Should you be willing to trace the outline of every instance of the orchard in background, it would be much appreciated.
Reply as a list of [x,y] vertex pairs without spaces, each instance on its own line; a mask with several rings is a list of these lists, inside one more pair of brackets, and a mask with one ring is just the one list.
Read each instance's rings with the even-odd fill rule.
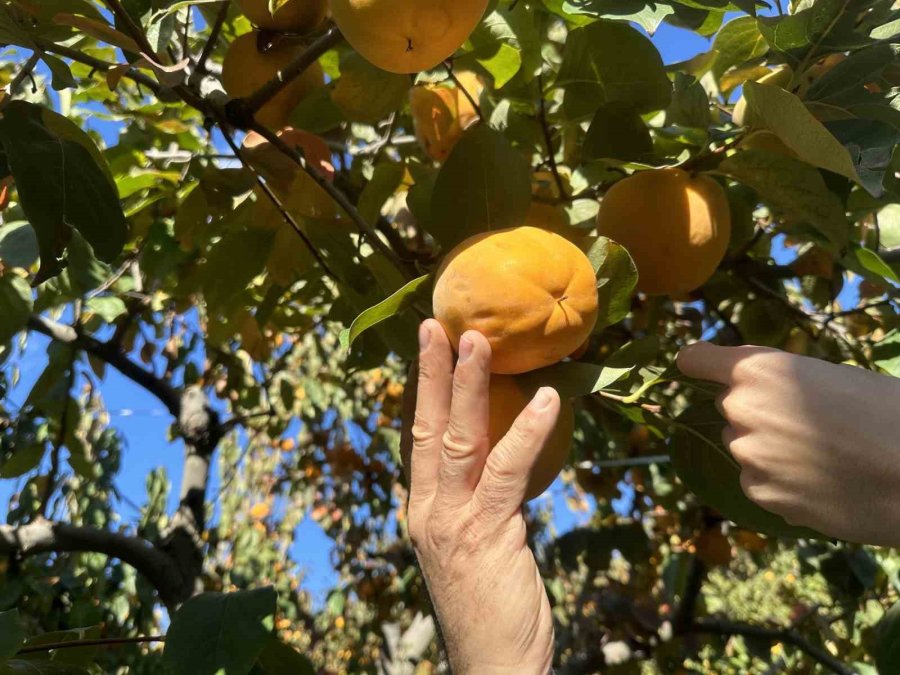
[[[551,384],[568,402],[531,491],[536,495],[562,470],[551,493],[526,504],[530,535],[554,607],[558,673],[896,672],[900,661],[900,558],[892,552],[836,542],[788,524],[743,497],[736,463],[720,442],[714,387],[679,377],[672,363],[679,348],[702,337],[723,344],[758,344],[900,376],[900,158],[900,14],[888,0],[799,0],[781,8],[750,0],[371,0],[1,0],[0,138],[0,490],[10,496],[0,534],[0,673],[382,673],[398,675],[446,672],[423,581],[406,537],[405,492],[399,449],[403,390],[420,320],[435,315],[452,336],[476,322],[500,354],[491,432],[498,435],[535,388]],[[111,412],[131,408],[130,400],[111,400],[110,382],[124,380],[158,400],[171,431],[143,493],[121,489],[130,450]],[[317,523],[332,542],[333,587],[315,603],[297,557],[308,545],[297,529],[305,519]],[[707,52],[666,65],[650,38],[663,22],[709,38]],[[174,485],[166,470],[176,452],[184,457]]]

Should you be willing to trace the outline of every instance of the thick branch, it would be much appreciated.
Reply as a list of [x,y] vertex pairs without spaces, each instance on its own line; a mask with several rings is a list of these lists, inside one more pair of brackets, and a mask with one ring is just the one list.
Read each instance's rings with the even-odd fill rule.
[[[238,99],[233,103],[241,108],[241,114],[237,116],[236,122],[241,121],[243,114],[249,115],[249,120],[256,113],[313,64],[325,53],[340,43],[343,39],[343,35],[336,26],[331,26],[326,32],[312,43],[290,63],[257,91],[245,99]],[[232,109],[225,108],[230,114]]]
[[853,675],[853,670],[846,666],[825,650],[812,644],[796,633],[786,629],[767,628],[755,625],[714,619],[702,619],[696,621],[687,628],[685,632],[700,634],[713,634],[725,636],[741,636],[773,642],[782,642],[799,649],[832,672],[841,675]]
[[178,416],[180,407],[178,394],[156,375],[133,362],[115,345],[99,341],[90,336],[79,333],[71,327],[58,323],[39,315],[33,315],[29,320],[28,325],[30,329],[43,334],[60,343],[74,347],[99,358],[115,368],[126,377],[156,396],[166,407],[172,415]]
[[80,527],[41,519],[26,525],[17,526],[0,525],[0,553],[25,557],[52,552],[92,552],[104,554],[118,559],[133,567],[150,581],[167,603],[180,594],[181,578],[178,568],[170,557],[141,538],[89,527]]
[[183,394],[180,405],[179,427],[185,443],[185,460],[182,479],[179,507],[160,543],[160,548],[171,556],[179,570],[180,577],[184,580],[183,590],[187,597],[202,591],[201,579],[204,543],[202,535],[205,528],[205,505],[209,479],[211,457],[223,434],[223,428],[217,413],[211,409],[206,393],[199,387],[190,387]]

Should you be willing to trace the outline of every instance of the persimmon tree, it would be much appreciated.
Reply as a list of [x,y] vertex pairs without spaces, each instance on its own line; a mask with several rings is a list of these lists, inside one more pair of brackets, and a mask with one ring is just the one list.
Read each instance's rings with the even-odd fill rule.
[[[432,315],[433,279],[447,253],[473,234],[524,225],[548,229],[581,247],[596,272],[600,313],[587,344],[560,363],[522,375],[529,386],[552,385],[573,402],[574,445],[554,491],[565,500],[541,498],[525,506],[556,621],[559,672],[893,672],[900,660],[897,557],[892,553],[825,539],[760,508],[742,495],[737,464],[720,442],[714,387],[680,377],[672,365],[679,347],[702,337],[724,344],[760,344],[900,376],[900,183],[895,149],[900,132],[900,15],[887,0],[802,0],[778,7],[755,1],[496,0],[453,55],[421,73],[406,73],[421,53],[395,58],[357,24],[345,34],[321,11],[289,13],[283,0],[3,0],[0,4],[1,77],[7,89],[0,106],[0,477],[12,493],[0,531],[0,670],[7,672],[446,673],[425,587],[404,531],[406,490],[400,463],[402,396],[419,320]],[[119,486],[127,441],[110,416],[105,386],[112,370],[157,399],[168,417],[172,449],[184,453],[176,486],[161,467],[146,476],[146,495],[123,495]],[[700,264],[685,265],[681,212],[646,208],[671,194],[664,176],[681,176],[724,198],[707,219],[729,223],[727,240]],[[295,556],[302,520],[314,519],[331,540],[335,583],[323,605],[312,601]],[[651,37],[663,22],[708,38],[710,48],[681,63],[664,63]],[[646,251],[670,244],[677,255],[665,269]],[[353,4],[343,1],[333,14],[344,26]],[[21,370],[43,366],[23,392]],[[446,47],[433,41],[421,50],[430,57]],[[481,292],[516,295],[514,284]]]

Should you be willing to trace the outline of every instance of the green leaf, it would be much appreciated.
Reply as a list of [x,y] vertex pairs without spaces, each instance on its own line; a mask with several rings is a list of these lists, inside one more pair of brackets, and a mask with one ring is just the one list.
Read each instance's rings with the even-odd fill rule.
[[876,627],[876,641],[873,654],[879,673],[886,675],[896,671],[897,664],[900,664],[900,601],[891,607]]
[[409,82],[407,76],[381,70],[364,59],[355,52],[350,52],[341,62],[341,77],[335,82],[331,91],[331,99],[347,119],[354,122],[375,123],[401,108],[408,94]]
[[91,312],[99,316],[107,323],[112,323],[119,317],[127,313],[127,309],[123,301],[117,297],[93,297],[88,300],[85,307]]
[[900,377],[900,330],[895,329],[889,333],[872,347],[873,362],[880,368],[889,374],[895,377]]
[[259,656],[259,665],[267,675],[315,675],[316,670],[311,661],[305,656],[299,653],[273,636],[269,640]]
[[732,68],[744,65],[747,62],[764,56],[769,50],[769,46],[760,31],[756,20],[751,17],[739,17],[725,24],[717,34],[712,47],[717,54],[712,70],[717,80],[721,79],[722,75]]
[[[95,663],[98,646],[87,646],[54,650],[31,652],[19,658],[34,664],[40,664],[50,661],[58,665],[75,669],[61,672],[84,673],[83,668]],[[101,634],[101,626],[88,627],[43,633],[27,640],[24,646],[31,647],[59,643],[67,643],[99,638]],[[52,670],[46,672],[58,672]]]
[[691,76],[680,72],[675,72],[675,84],[672,101],[667,111],[666,122],[670,125],[678,125],[692,128],[707,129],[711,119],[709,98],[707,92],[697,79]]
[[74,78],[68,65],[60,59],[51,55],[44,53],[41,58],[47,66],[51,73],[52,79],[52,88],[57,91],[77,87],[77,82]]
[[890,169],[894,151],[900,141],[900,129],[888,123],[871,119],[841,119],[824,123],[827,129],[846,149],[859,178],[860,183],[873,197],[881,197],[885,191],[883,185],[885,175]]
[[39,253],[37,241],[34,230],[28,222],[18,221],[0,227],[0,259],[6,267],[28,268],[38,260]]
[[15,334],[24,329],[33,310],[33,300],[32,291],[28,283],[22,278],[12,275],[6,275],[0,278],[0,344],[5,343],[12,338]]
[[900,278],[891,266],[886,263],[874,250],[853,245],[848,256],[852,256],[852,262],[845,257],[843,261],[851,269],[864,276],[874,275],[875,279],[879,281],[886,279],[900,284]]
[[870,6],[869,0],[819,0],[805,4],[800,11],[781,17],[762,17],[758,19],[759,29],[772,49],[779,51],[788,62],[795,67],[819,54],[850,50],[871,44],[873,40],[855,30],[858,19]]
[[244,675],[250,672],[272,635],[277,595],[272,587],[224,594],[208,593],[189,599],[173,616],[165,645],[164,660],[175,675],[216,675],[221,672],[230,675]]
[[587,254],[596,272],[598,281],[599,314],[594,333],[598,333],[606,327],[617,323],[626,317],[631,309],[631,302],[638,280],[638,273],[635,263],[625,248],[605,237],[599,237],[591,246]]
[[620,102],[610,102],[601,105],[597,110],[585,137],[583,145],[583,160],[587,162],[602,159],[615,159],[625,161],[642,161],[653,152],[653,143],[649,130],[641,117],[631,104]]
[[675,471],[682,483],[701,500],[740,526],[774,536],[790,537],[821,538],[818,534],[806,528],[791,526],[780,517],[761,508],[745,496],[740,485],[740,467],[721,443],[721,433],[725,424],[713,401],[706,401],[690,408],[678,418],[676,431],[671,440],[669,449]]
[[90,671],[82,667],[64,663],[58,663],[50,661],[37,661],[17,659],[13,659],[4,664],[0,663],[0,675],[91,675]]
[[624,21],[632,21],[638,24],[652,36],[663,20],[668,16],[674,13],[674,9],[667,5],[659,3],[648,4],[642,0],[590,0],[574,2],[563,0],[562,8],[567,15],[572,17],[583,16],[588,16]]
[[747,82],[744,88],[744,96],[747,102],[747,122],[751,127],[767,129],[776,134],[802,160],[810,164],[842,175],[856,182],[861,182],[848,151],[809,111],[798,97],[777,86]]
[[59,261],[71,237],[71,228],[77,229],[92,246],[97,256],[104,261],[112,261],[121,252],[127,233],[127,227],[114,184],[84,143],[93,143],[82,131],[82,142],[73,141],[70,137],[72,124],[59,122],[58,116],[38,106],[22,101],[12,101],[5,109],[0,122],[0,143],[6,151],[25,214],[36,230],[42,265],[37,281],[49,278],[61,269]]
[[43,442],[24,438],[15,438],[12,443],[8,454],[0,455],[0,478],[17,478],[35,469],[43,459],[45,452],[45,446]]
[[431,214],[429,231],[447,251],[466,238],[486,231],[497,230],[520,225],[525,220],[532,198],[530,169],[523,155],[515,149],[504,135],[483,124],[479,124],[466,132],[454,148],[438,175],[431,198]]
[[349,349],[358,337],[367,330],[396,315],[404,310],[413,302],[417,292],[427,283],[431,281],[431,275],[425,275],[408,283],[384,301],[360,314],[353,322],[349,329],[343,330],[339,338],[343,349]]
[[375,223],[381,215],[381,211],[385,203],[398,189],[402,181],[405,171],[404,167],[401,163],[385,162],[376,166],[372,177],[368,182],[360,196],[358,204],[359,213],[368,223]]
[[757,191],[763,201],[790,217],[811,225],[836,246],[843,246],[848,240],[850,227],[839,198],[828,189],[820,173],[809,165],[797,160],[761,150],[747,148],[721,162],[719,170]]
[[867,84],[875,81],[888,65],[894,62],[900,47],[882,44],[864,49],[849,56],[823,75],[815,79],[806,92],[804,98],[809,101],[837,102],[839,104],[846,99],[847,95],[859,91]]
[[12,658],[18,652],[25,640],[25,631],[20,621],[17,609],[13,609],[6,611],[0,612],[0,660]]
[[590,25],[572,30],[566,39],[562,62],[556,84],[565,88],[564,110],[569,119],[580,120],[592,115],[601,104],[611,102],[629,103],[640,113],[666,109],[671,99],[671,83],[667,77],[661,56],[650,40],[629,25],[617,21],[600,20]]
[[557,390],[561,397],[570,398],[586,396],[606,389],[620,380],[632,371],[633,367],[625,366],[605,367],[597,364],[564,362],[518,376],[520,380],[531,390],[544,386],[550,386]]
[[526,81],[531,79],[541,63],[541,37],[538,32],[534,13],[521,4],[511,9],[507,8],[489,13],[476,28],[469,38],[473,51],[460,59],[464,66],[469,59],[474,59],[492,76],[495,88],[501,89],[523,69]]

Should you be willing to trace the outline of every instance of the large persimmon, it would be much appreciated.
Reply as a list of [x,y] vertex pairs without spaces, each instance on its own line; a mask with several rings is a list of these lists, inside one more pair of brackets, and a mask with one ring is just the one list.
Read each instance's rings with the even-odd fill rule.
[[[230,45],[223,62],[222,82],[227,92],[231,97],[248,97],[278,74],[284,68],[304,49],[303,45],[287,39],[278,38],[271,44],[264,44],[265,40],[258,31],[252,31],[236,38]],[[314,90],[324,86],[324,73],[317,61],[290,83],[256,113],[255,118],[262,125],[275,129],[285,127],[291,114],[301,100]]]
[[481,19],[488,5],[488,0],[331,0],[331,12],[334,20],[352,47],[372,64],[387,71],[398,73],[413,73],[433,68],[454,54],[468,38]]
[[575,351],[593,330],[598,314],[598,295],[594,270],[586,255],[576,246],[558,234],[532,227],[523,226],[479,234],[464,241],[449,253],[438,271],[433,298],[434,314],[455,347],[465,331],[476,330],[487,338],[492,348],[492,372],[500,374],[519,374],[554,364]]
[[[555,428],[542,449],[538,459],[530,471],[526,496],[526,500],[530,500],[540,495],[551,485],[566,463],[573,442],[574,426],[574,412],[571,402],[562,398],[560,413]],[[515,420],[528,404],[535,393],[537,388],[528,387],[514,376],[492,375],[490,383],[489,398],[489,438],[492,449],[500,441],[509,430]]]
[[712,179],[703,175],[694,176],[680,169],[664,169],[639,172],[615,184],[603,198],[598,216],[598,233],[624,246],[633,258],[639,273],[638,290],[645,293],[679,295],[700,287],[711,277],[723,259],[730,239],[731,221],[728,199],[723,189]]
[[327,0],[287,0],[278,4],[272,12],[270,5],[270,0],[236,0],[242,13],[257,27],[271,31],[301,33],[309,32],[321,24],[327,14]]

